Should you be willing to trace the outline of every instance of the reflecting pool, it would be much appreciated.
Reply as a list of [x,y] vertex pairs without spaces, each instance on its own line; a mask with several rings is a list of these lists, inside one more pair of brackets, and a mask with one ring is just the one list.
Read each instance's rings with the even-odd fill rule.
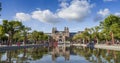
[[105,50],[103,49],[92,49],[83,47],[79,47],[72,46],[68,47],[45,47],[33,48],[21,49],[17,50],[5,51],[1,51],[0,54],[0,63],[120,63],[120,51]]

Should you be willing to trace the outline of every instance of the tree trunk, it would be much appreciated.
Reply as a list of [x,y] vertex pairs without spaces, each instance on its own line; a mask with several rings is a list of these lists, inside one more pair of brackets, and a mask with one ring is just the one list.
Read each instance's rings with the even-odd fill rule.
[[12,44],[13,35],[11,31],[9,31],[8,36],[8,45],[11,46]]
[[85,44],[85,40],[83,38],[83,44]]
[[13,35],[11,35],[10,38],[10,47],[12,45],[13,39]]
[[114,46],[114,38],[113,31],[111,35],[112,39],[112,43]]
[[10,36],[8,36],[7,46],[8,45],[9,47],[10,43]]
[[106,43],[108,46],[108,40],[106,38]]
[[27,36],[25,36],[24,41],[25,46],[27,41]]
[[36,45],[36,40],[34,40],[34,41]]
[[98,41],[99,41],[97,37],[96,41],[97,39],[97,43],[98,45]]

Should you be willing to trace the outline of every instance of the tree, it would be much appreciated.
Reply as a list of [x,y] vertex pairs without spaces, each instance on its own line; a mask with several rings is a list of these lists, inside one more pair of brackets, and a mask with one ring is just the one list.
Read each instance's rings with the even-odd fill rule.
[[43,32],[33,31],[32,33],[32,37],[30,37],[34,40],[35,44],[40,40],[42,39],[42,36],[40,35],[43,35]]
[[98,26],[94,26],[96,27],[91,28],[91,38],[94,39],[98,44],[99,38],[99,33],[100,27]]
[[114,34],[114,38],[118,39],[119,41],[120,39],[120,25],[117,23],[116,23],[112,25],[111,26],[110,28],[111,30]]
[[31,30],[31,28],[27,27],[24,26],[24,24],[21,28],[21,33],[23,34],[24,40],[25,45],[27,41],[27,35],[29,30]]
[[90,42],[91,36],[90,35],[90,31],[87,27],[83,33],[82,34],[84,35],[82,35],[84,39],[85,43],[86,43]]
[[20,29],[22,25],[22,23],[18,21],[13,21],[3,20],[3,27],[6,35],[8,35],[8,45],[9,45],[13,44],[11,43],[13,39],[14,34],[19,31],[20,31]]
[[4,35],[5,34],[4,29],[2,25],[0,25],[0,43],[2,40],[2,38]]
[[34,31],[31,33],[31,38],[35,43],[36,44],[40,42],[44,42],[44,41],[48,40],[48,35],[46,35],[42,32]]
[[91,31],[87,28],[86,27],[85,31],[79,34],[76,34],[73,38],[73,40],[83,40],[83,44],[84,42],[85,44],[89,42],[90,42],[91,37],[90,32]]
[[[21,41],[22,36],[20,31],[18,32],[17,32],[13,35],[13,39],[14,43]],[[22,40],[23,40],[23,39],[22,38]]]
[[112,15],[108,16],[107,19],[106,17],[104,21],[100,23],[100,25],[102,28],[102,32],[104,32],[106,39],[107,40],[111,39],[109,37],[109,35],[112,39],[112,43],[114,44],[114,38],[118,39],[119,41],[120,39],[120,32],[119,34],[120,30],[119,27],[120,29],[120,17]]

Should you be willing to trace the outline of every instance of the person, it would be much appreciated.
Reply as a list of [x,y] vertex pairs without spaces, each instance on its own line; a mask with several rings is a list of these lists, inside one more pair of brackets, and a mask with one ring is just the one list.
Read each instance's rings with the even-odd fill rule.
[[2,46],[0,42],[0,48]]
[[17,46],[20,46],[20,42],[17,42]]
[[23,43],[22,41],[23,45],[25,45],[24,40]]
[[117,44],[118,46],[119,42],[117,39]]

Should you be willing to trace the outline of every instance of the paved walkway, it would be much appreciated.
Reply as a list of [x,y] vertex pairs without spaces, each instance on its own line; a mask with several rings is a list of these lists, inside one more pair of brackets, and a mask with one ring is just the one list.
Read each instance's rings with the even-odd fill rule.
[[[45,44],[29,44],[25,45],[19,45],[21,46],[14,45],[10,46],[4,45],[0,46],[0,51],[5,51],[8,50],[6,51],[11,50],[15,50],[19,49],[30,48],[34,47],[38,48],[36,47],[48,46]],[[93,47],[102,49],[115,50],[120,51],[120,45],[111,45],[101,44],[97,44]],[[80,46],[87,47],[87,45],[85,44],[71,44],[75,46]]]
[[[103,49],[113,50],[120,51],[120,45],[111,45],[101,44],[97,44],[93,47]],[[87,45],[85,44],[72,44],[75,46],[80,46],[87,47]]]
[[14,45],[10,46],[4,45],[0,46],[0,51],[5,51],[8,50],[6,51],[12,50],[14,50],[27,48],[37,47],[35,48],[40,47],[46,44],[28,44],[26,45],[19,45],[21,46]]

